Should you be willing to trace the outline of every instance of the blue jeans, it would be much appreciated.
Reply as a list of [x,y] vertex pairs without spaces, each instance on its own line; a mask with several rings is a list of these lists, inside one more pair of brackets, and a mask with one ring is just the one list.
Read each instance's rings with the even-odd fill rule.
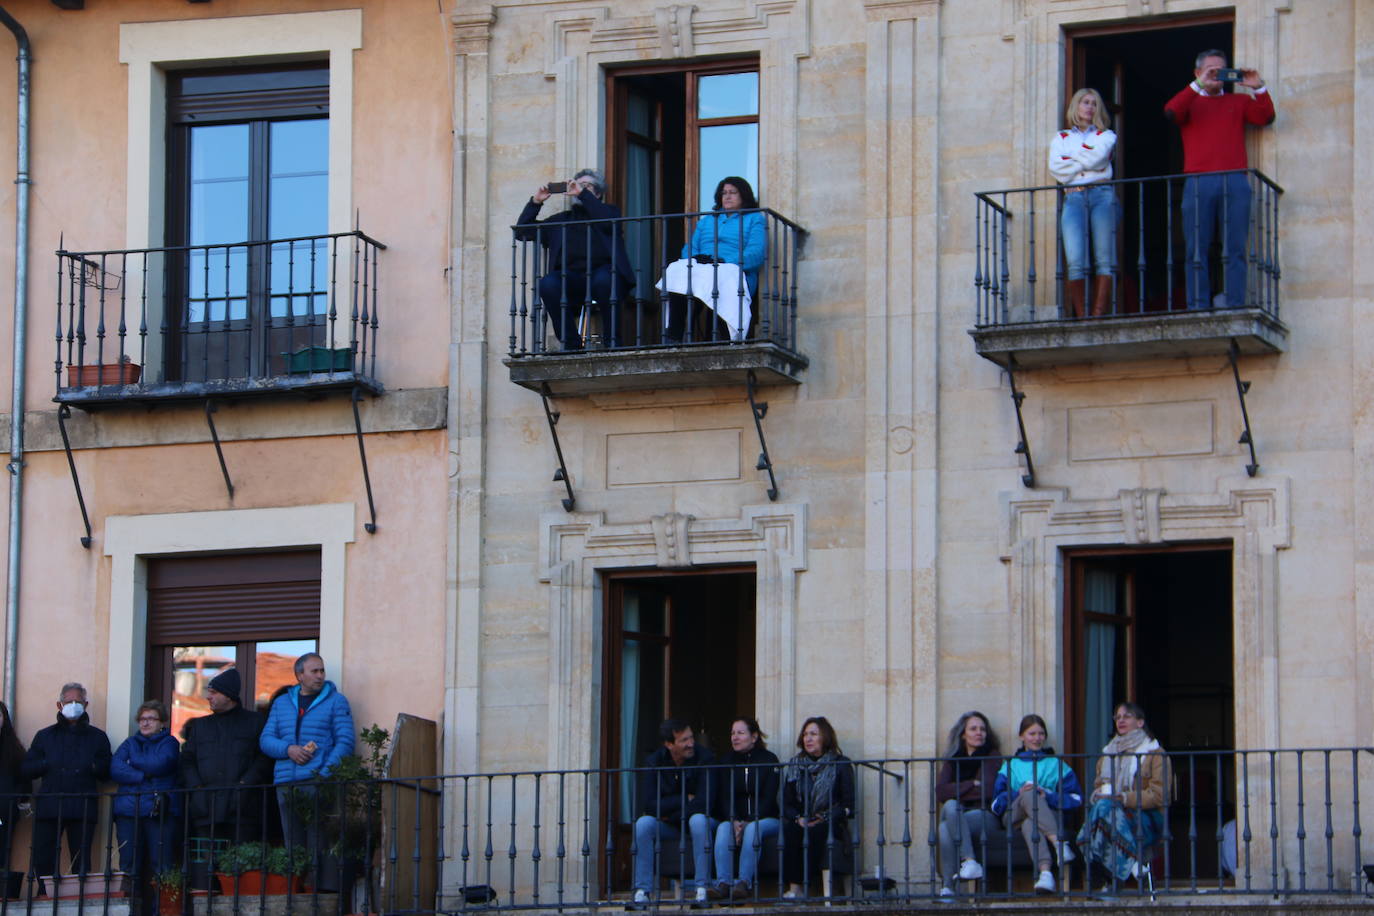
[[[739,880],[752,887],[758,871],[758,863],[767,839],[778,836],[780,829],[779,819],[770,817],[746,823],[738,842],[739,864]],[[730,884],[735,878],[733,853],[731,847],[734,842],[732,821],[723,821],[716,827],[715,850],[714,849],[717,881]]]
[[1119,215],[1118,203],[1113,186],[1099,184],[1086,186],[1083,191],[1068,191],[1064,192],[1060,226],[1068,280],[1082,280],[1088,276],[1088,254],[1090,240],[1095,274],[1105,276],[1113,274],[1115,270],[1116,242],[1115,236]]
[[1245,305],[1247,264],[1246,251],[1251,203],[1251,191],[1246,173],[1193,175],[1185,180],[1181,208],[1186,249],[1187,304],[1189,309],[1204,309],[1213,307],[1210,289],[1209,250],[1219,221],[1221,225],[1224,289],[1227,306],[1237,308]]
[[[677,820],[671,824],[649,815],[643,815],[635,821],[635,850],[633,870],[633,889],[651,892],[656,889],[655,874],[661,840],[680,837]],[[688,827],[691,837],[691,846],[689,853],[693,861],[695,881],[702,887],[709,883],[712,857],[710,836],[714,828],[714,821],[703,814],[698,813],[688,817]]]

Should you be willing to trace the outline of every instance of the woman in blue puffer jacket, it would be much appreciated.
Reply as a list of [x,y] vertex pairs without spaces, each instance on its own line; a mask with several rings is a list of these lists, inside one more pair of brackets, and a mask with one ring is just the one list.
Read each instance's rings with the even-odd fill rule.
[[111,776],[118,786],[113,805],[121,869],[137,878],[155,875],[165,866],[178,862],[176,833],[180,820],[182,798],[176,790],[180,746],[169,730],[169,713],[162,701],[150,700],[138,707],[136,718],[138,731],[123,742],[114,754],[110,767]]
[[1023,747],[999,769],[994,785],[993,813],[1003,818],[1003,824],[1009,830],[1019,826],[1039,872],[1035,887],[1036,893],[1054,893],[1055,883],[1051,870],[1050,847],[1055,848],[1062,866],[1074,857],[1068,842],[1058,842],[1064,834],[1064,813],[1082,806],[1082,790],[1074,771],[1054,756],[1053,748],[1046,746],[1047,730],[1044,720],[1036,714],[1023,716],[1018,731]]

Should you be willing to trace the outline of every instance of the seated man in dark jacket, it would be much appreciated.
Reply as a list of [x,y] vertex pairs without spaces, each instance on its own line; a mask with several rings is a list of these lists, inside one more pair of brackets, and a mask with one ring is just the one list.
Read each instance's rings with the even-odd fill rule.
[[716,823],[707,814],[714,805],[713,756],[707,748],[696,748],[692,727],[682,719],[670,718],[660,725],[660,737],[664,745],[647,756],[637,780],[637,810],[641,813],[635,824],[634,888],[633,902],[638,905],[647,904],[656,885],[655,877],[660,841],[665,838],[682,838],[685,832],[690,835],[690,856],[694,864],[695,902],[706,902],[713,854],[710,841]]
[[[259,742],[266,719],[265,714],[241,706],[242,681],[238,669],[228,668],[210,681],[206,696],[213,714],[188,721],[180,761],[180,777],[188,792],[190,836],[237,843],[261,839],[263,798],[261,787],[271,781],[271,761],[260,751]],[[191,863],[193,887],[203,888],[209,884],[210,863],[202,859]]]
[[63,685],[57,705],[57,723],[40,730],[34,737],[21,768],[22,777],[42,780],[37,792],[30,873],[37,875],[57,874],[60,837],[65,834],[73,874],[85,874],[90,864],[91,844],[98,817],[97,793],[100,781],[108,779],[112,754],[107,734],[91,724],[87,712],[88,698],[84,686],[74,682]]
[[622,230],[618,223],[588,221],[618,219],[622,211],[604,202],[605,180],[597,170],[583,169],[567,185],[566,195],[574,201],[571,207],[540,222],[536,219],[544,202],[551,196],[547,184],[538,188],[519,216],[516,237],[523,241],[538,241],[548,252],[547,269],[537,284],[543,307],[564,350],[580,350],[584,344],[577,329],[578,315],[583,306],[595,302],[600,316],[602,337],[607,346],[616,346],[620,335],[616,324],[618,304],[632,300],[636,279],[624,243]]

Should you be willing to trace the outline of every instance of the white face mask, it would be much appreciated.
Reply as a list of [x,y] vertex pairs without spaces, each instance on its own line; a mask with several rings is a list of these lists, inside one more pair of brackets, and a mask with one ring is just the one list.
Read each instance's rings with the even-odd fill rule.
[[61,712],[64,717],[70,720],[78,719],[84,712],[85,707],[82,703],[75,701],[64,704],[61,708]]

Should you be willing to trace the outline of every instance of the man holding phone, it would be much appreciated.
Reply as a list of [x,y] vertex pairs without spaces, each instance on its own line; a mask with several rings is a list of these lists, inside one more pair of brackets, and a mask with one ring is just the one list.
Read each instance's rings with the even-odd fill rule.
[[[602,337],[608,347],[617,345],[616,306],[632,297],[636,279],[624,243],[620,224],[606,221],[621,218],[620,209],[603,201],[607,183],[601,173],[593,169],[581,169],[570,182],[552,182],[539,187],[519,215],[516,237],[523,241],[538,241],[547,251],[546,269],[537,284],[544,310],[564,351],[582,350],[583,342],[577,327],[580,310],[595,303],[600,317]],[[542,221],[536,220],[542,206],[555,193],[563,193],[571,202],[571,207]]]
[[[1224,52],[1210,49],[1197,55],[1193,81],[1166,104],[1164,114],[1179,127],[1184,149],[1184,173],[1188,173],[1182,199],[1182,218],[1187,251],[1187,301],[1189,310],[1212,307],[1208,253],[1219,220],[1221,227],[1225,306],[1236,308],[1246,305],[1246,252],[1251,200],[1248,177],[1242,170],[1219,175],[1207,173],[1246,169],[1245,126],[1265,127],[1276,117],[1273,101],[1256,69],[1229,70]],[[1249,93],[1226,92],[1226,83],[1245,85]]]

